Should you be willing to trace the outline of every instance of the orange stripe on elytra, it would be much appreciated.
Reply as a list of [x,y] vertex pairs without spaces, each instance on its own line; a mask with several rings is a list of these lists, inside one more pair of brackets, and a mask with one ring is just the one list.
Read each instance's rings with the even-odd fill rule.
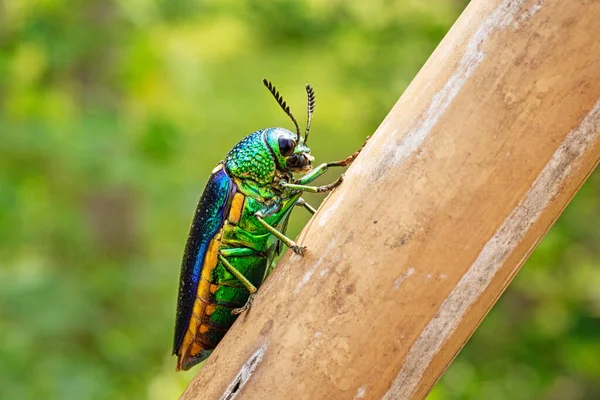
[[195,342],[191,345],[190,354],[195,355],[199,354],[204,348],[199,344]]
[[234,195],[231,205],[228,218],[227,219],[230,223],[234,225],[238,224],[241,218],[243,208],[245,199],[245,196],[239,192]]
[[[201,278],[198,285],[197,292],[192,311],[192,315],[203,317],[205,313],[208,303],[203,300],[209,297],[211,285],[210,282],[213,271],[217,265],[218,259],[220,240],[215,238],[220,238],[220,234],[216,234],[214,239],[210,241],[204,260]],[[201,349],[194,343],[199,330],[207,329],[201,326],[201,318],[190,318],[187,330],[178,352],[180,361],[185,354],[197,355]]]
[[216,305],[214,304],[208,304],[205,309],[205,315],[211,316],[215,311],[216,309]]

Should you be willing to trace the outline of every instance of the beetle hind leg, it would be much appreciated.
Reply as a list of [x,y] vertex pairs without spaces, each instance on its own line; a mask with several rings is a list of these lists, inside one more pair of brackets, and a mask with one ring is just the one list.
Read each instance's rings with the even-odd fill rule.
[[244,306],[239,308],[233,309],[230,314],[237,315],[238,315],[250,309],[251,306],[253,302],[255,295],[255,293],[251,293],[248,298]]
[[223,254],[219,254],[219,258],[220,260],[228,271],[243,284],[250,293],[248,299],[243,307],[232,310],[232,314],[237,315],[242,313],[250,308],[254,298],[257,288],[241,273],[225,258]]

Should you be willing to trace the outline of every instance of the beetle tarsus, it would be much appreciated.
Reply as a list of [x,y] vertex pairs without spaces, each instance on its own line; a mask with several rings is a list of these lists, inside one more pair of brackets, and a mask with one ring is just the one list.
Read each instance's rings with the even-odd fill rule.
[[368,136],[365,140],[362,146],[355,152],[346,158],[347,159],[327,163],[327,167],[337,166],[341,167],[345,167],[348,166],[354,162],[365,146],[370,138],[370,136]]
[[250,309],[255,296],[255,293],[251,293],[249,296],[247,301],[243,307],[234,309],[230,312],[234,315],[238,315]]
[[292,245],[291,248],[296,254],[302,256],[306,253],[307,247],[305,246]]
[[317,187],[317,193],[329,192],[341,185],[344,179],[344,175],[342,174],[337,180],[330,184],[325,185]]

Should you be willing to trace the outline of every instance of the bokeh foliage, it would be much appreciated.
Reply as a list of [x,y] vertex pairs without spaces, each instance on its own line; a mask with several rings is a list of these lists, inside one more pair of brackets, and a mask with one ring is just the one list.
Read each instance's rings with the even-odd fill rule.
[[[311,138],[313,152],[320,161],[345,157],[372,133],[465,6],[467,1],[437,0],[370,1],[286,0],[267,1],[97,0],[0,0],[0,344],[0,399],[52,398],[81,399],[176,398],[196,371],[176,374],[170,353],[180,258],[195,204],[210,170],[242,136],[259,128],[290,124],[259,82],[265,76],[276,82],[299,117],[304,114],[304,83],[310,81],[317,90],[317,108]],[[597,172],[587,183],[429,397],[433,399],[600,399],[600,204],[600,177]],[[293,219],[292,233],[298,231],[307,218],[301,211]]]

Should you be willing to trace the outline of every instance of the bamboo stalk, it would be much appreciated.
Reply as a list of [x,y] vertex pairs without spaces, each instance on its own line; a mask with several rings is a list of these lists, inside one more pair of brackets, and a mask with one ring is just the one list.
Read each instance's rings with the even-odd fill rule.
[[347,174],[343,185],[328,198],[298,238],[310,250],[302,257],[288,253],[260,290],[251,310],[240,318],[183,394],[183,399],[360,399],[419,399],[424,398],[598,162],[600,146],[600,1],[474,0],[468,7],[392,110]]

